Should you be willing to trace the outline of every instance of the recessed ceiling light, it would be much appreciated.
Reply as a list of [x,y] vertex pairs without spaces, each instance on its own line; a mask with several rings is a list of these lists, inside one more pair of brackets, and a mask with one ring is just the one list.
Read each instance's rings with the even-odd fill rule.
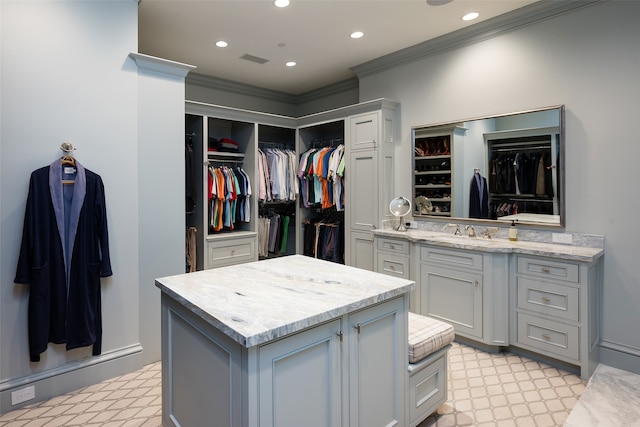
[[281,8],[286,7],[290,4],[289,0],[275,0],[274,3],[275,6]]
[[351,33],[350,37],[354,39],[356,39],[360,38],[364,36],[364,33],[360,31],[356,31],[352,33]]
[[297,65],[295,61],[289,61],[284,64],[288,67],[293,67]]
[[220,40],[215,43],[217,47],[219,47],[223,48],[228,46],[228,43],[226,41]]
[[471,12],[466,14],[462,17],[462,20],[467,21],[473,20],[477,18],[479,15],[479,13],[475,12]]

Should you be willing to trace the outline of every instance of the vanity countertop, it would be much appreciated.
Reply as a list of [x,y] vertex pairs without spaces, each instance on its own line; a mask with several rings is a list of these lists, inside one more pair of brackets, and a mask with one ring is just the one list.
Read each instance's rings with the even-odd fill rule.
[[439,232],[409,229],[405,233],[391,229],[373,230],[376,236],[401,238],[412,242],[452,248],[495,253],[512,253],[554,257],[562,259],[583,262],[593,262],[603,255],[604,249],[598,248],[518,240],[514,242],[504,239],[487,239],[480,237],[472,238]]
[[368,306],[406,293],[414,288],[415,282],[300,255],[278,258],[172,276],[156,279],[156,285],[163,292],[236,341],[247,348],[262,344],[283,336],[296,332]]

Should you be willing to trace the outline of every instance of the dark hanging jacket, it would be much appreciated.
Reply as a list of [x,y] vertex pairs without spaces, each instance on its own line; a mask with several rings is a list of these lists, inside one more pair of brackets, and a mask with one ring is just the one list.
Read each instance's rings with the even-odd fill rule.
[[[59,344],[66,343],[66,350],[93,345],[93,355],[101,354],[102,331],[100,277],[112,276],[109,252],[104,187],[101,177],[76,162],[75,171],[70,171],[58,160],[31,173],[21,246],[15,279],[15,283],[30,284],[28,311],[29,349],[31,362],[39,361],[49,342]],[[63,185],[62,180],[74,177],[76,182],[72,185]]]

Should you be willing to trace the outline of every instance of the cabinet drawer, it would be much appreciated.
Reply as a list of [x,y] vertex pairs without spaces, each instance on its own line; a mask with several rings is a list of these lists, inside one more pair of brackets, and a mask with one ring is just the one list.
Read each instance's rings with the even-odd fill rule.
[[579,289],[574,287],[551,283],[546,283],[522,277],[517,277],[517,301],[518,307],[536,312],[545,315],[549,315],[577,322],[579,321]]
[[483,269],[483,255],[481,254],[460,250],[460,251],[443,249],[429,246],[420,246],[420,260],[424,262],[436,263],[442,265],[447,265],[449,266],[467,268],[482,271]]
[[378,252],[377,257],[377,272],[387,274],[391,276],[399,277],[409,279],[410,275],[410,267],[409,258],[392,254]]
[[518,313],[517,318],[517,342],[537,350],[550,353],[574,360],[579,360],[578,351],[578,327],[532,316],[522,313]]
[[383,238],[376,238],[377,242],[377,248],[379,251],[383,251],[408,255],[410,246],[408,241],[395,239]]
[[225,240],[217,240],[207,241],[206,247],[207,259],[207,263],[206,268],[212,268],[248,262],[256,260],[256,241],[255,237]]
[[529,257],[519,256],[517,260],[517,272],[520,274],[525,274],[540,277],[563,280],[578,283],[579,281],[579,269],[577,264],[561,262],[557,262],[549,260]]

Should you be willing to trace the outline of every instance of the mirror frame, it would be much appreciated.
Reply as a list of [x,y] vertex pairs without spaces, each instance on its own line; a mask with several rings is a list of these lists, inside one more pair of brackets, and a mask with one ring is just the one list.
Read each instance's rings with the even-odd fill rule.
[[[558,110],[558,133],[559,137],[558,146],[558,158],[556,175],[557,181],[556,191],[560,194],[558,198],[558,204],[559,222],[551,223],[518,220],[517,224],[527,228],[556,229],[564,229],[566,225],[566,217],[565,206],[566,202],[565,169],[565,145],[566,141],[565,130],[565,108],[564,104],[555,105],[514,112],[476,117],[454,121],[441,122],[424,125],[412,126],[411,131],[411,166],[410,170],[412,174],[411,178],[412,196],[416,195],[414,170],[415,160],[414,142],[416,129],[424,130],[463,127],[465,123],[480,120],[502,118],[524,114],[554,110]],[[462,217],[415,216],[412,211],[413,220],[418,221],[448,222],[465,223],[489,226],[510,226],[510,221],[494,219],[482,219]],[[536,128],[524,128],[522,129],[513,129],[514,131],[532,129]]]

